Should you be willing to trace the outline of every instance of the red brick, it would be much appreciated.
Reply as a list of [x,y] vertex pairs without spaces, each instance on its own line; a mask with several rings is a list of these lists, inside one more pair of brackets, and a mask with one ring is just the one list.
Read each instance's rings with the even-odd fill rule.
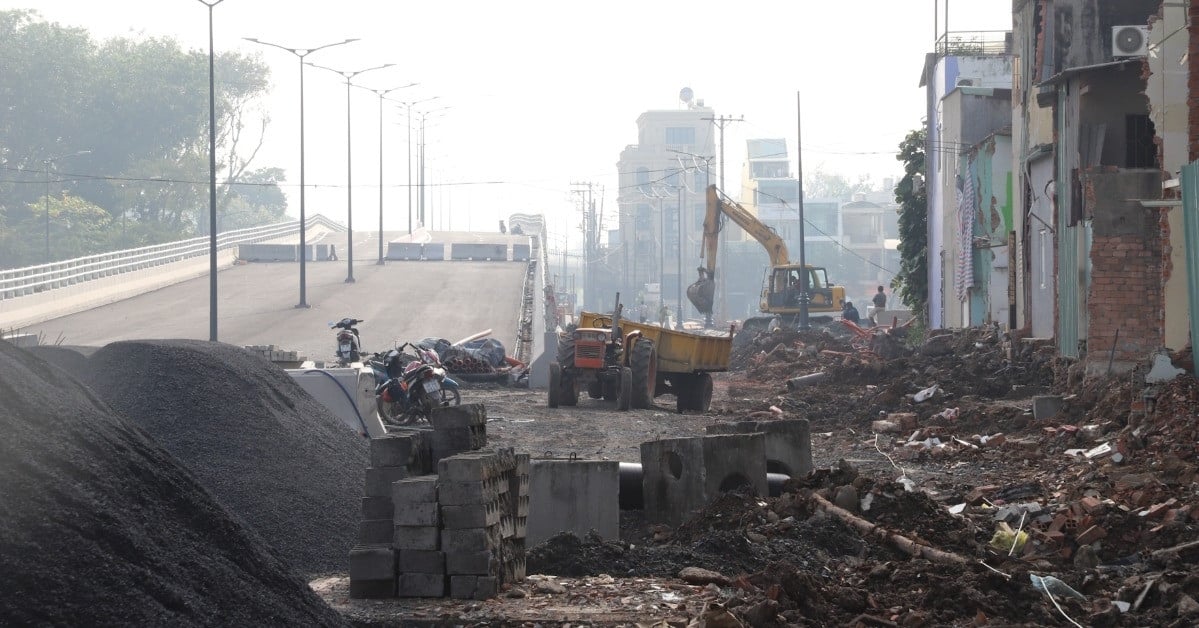
[[1107,536],[1107,530],[1097,525],[1092,525],[1076,536],[1075,541],[1080,545],[1088,545]]

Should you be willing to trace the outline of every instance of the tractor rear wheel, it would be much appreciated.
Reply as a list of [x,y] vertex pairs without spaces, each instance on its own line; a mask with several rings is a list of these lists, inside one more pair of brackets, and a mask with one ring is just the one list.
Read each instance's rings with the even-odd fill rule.
[[559,335],[557,350],[557,362],[564,370],[574,367],[575,349],[575,339],[569,334]]
[[551,362],[549,369],[549,389],[547,397],[547,404],[549,408],[556,408],[560,405],[562,390],[562,375],[561,366],[556,362]]
[[652,407],[656,390],[657,370],[657,356],[656,349],[652,340],[642,338],[636,341],[632,350],[631,361],[633,385],[632,404],[633,408],[644,409]]
[[620,372],[619,386],[616,399],[618,410],[623,411],[629,410],[632,404],[633,388],[633,378],[632,369],[628,367],[621,367]]

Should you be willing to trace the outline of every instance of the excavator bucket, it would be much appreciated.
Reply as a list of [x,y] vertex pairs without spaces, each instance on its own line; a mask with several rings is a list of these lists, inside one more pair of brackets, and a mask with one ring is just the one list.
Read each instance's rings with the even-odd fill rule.
[[702,276],[696,282],[688,286],[686,293],[688,298],[700,313],[707,314],[711,314],[713,309],[715,289],[715,281],[707,276]]

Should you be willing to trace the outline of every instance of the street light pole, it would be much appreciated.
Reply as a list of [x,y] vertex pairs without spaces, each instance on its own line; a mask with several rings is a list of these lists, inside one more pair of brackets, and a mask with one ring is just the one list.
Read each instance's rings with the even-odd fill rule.
[[393,66],[395,64],[390,63],[354,71],[344,71],[322,66],[310,62],[307,64],[336,73],[345,78],[347,101],[347,190],[347,276],[344,283],[356,283],[353,274],[353,233],[352,210],[352,138],[351,115],[352,89],[351,81],[353,77],[363,73]]
[[806,265],[805,252],[805,232],[802,156],[802,120],[800,92],[797,90],[797,144],[796,148],[797,166],[797,176],[799,239],[800,289],[800,314],[799,329],[804,330],[809,329],[809,313],[808,304],[810,300],[809,287],[809,273]]
[[306,259],[307,255],[306,238],[305,185],[305,159],[304,108],[304,58],[317,51],[327,48],[354,42],[359,40],[352,38],[311,48],[288,48],[278,44],[262,41],[256,38],[245,38],[246,40],[284,50],[296,56],[299,62],[300,76],[300,240],[299,252],[300,272],[300,299],[297,308],[306,308],[310,307],[306,300]]
[[408,225],[408,232],[410,236],[413,231],[413,202],[412,179],[412,134],[411,111],[413,105],[433,100],[439,98],[439,96],[434,96],[429,98],[420,100],[404,102],[398,103],[405,107],[406,111],[407,135],[407,159],[406,157],[407,171]]
[[425,167],[426,145],[425,137],[426,121],[429,114],[445,110],[451,107],[446,106],[420,112],[420,128],[418,140],[419,162],[418,190],[419,189],[418,203],[419,205],[419,221],[422,226],[426,226],[425,195]]
[[209,323],[210,341],[216,342],[218,338],[217,313],[217,221],[216,164],[215,151],[216,147],[215,132],[215,96],[214,65],[213,8],[224,0],[198,0],[208,8],[209,42],[209,127],[210,203],[209,225],[210,229],[210,266],[209,270],[210,282],[210,319]]
[[50,215],[49,206],[50,186],[49,165],[57,160],[80,155],[91,154],[90,150],[77,151],[77,152],[43,159],[45,186],[44,206],[45,220],[45,252],[44,263],[49,264],[51,260],[50,253]]
[[384,137],[383,105],[384,97],[390,92],[417,85],[417,83],[410,84],[383,90],[379,89],[372,90],[379,98],[379,208],[378,265],[383,265],[385,261],[383,236],[384,194],[384,178],[383,157]]

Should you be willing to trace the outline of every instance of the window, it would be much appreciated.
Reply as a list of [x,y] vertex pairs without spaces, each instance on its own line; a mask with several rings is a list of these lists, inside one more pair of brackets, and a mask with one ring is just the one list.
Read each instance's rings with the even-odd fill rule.
[[1154,143],[1155,128],[1148,115],[1126,115],[1126,168],[1157,168],[1157,147]]
[[644,185],[650,183],[650,176],[648,168],[641,166],[636,169],[636,185]]
[[667,127],[665,130],[665,144],[674,145],[691,145],[695,144],[695,127]]

